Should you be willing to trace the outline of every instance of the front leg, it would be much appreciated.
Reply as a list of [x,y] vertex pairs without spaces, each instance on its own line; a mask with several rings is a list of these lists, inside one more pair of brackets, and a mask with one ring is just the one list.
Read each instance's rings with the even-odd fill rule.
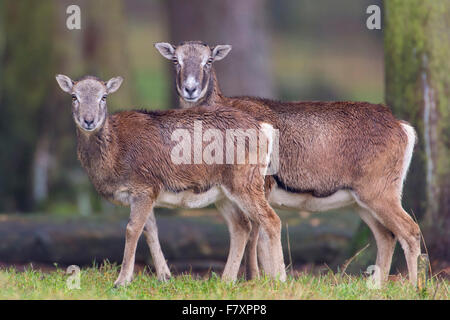
[[152,209],[148,217],[144,227],[144,235],[145,235],[156,271],[157,276],[160,281],[165,281],[169,279],[171,275],[169,268],[162,252],[158,235],[158,231],[154,214],[153,209]]
[[142,198],[134,199],[131,203],[131,209],[130,218],[126,228],[126,240],[123,260],[120,273],[117,279],[114,283],[115,287],[126,285],[131,282],[134,270],[135,256],[137,244],[139,238],[143,230],[144,226],[151,211],[152,211],[153,201],[148,198],[140,197]]

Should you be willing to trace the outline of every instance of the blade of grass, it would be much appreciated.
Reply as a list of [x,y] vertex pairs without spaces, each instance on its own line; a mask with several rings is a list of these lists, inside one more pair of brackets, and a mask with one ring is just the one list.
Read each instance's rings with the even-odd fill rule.
[[370,243],[367,243],[363,248],[358,251],[350,258],[345,261],[341,268],[341,272],[342,274],[346,274],[346,271],[351,262],[364,251],[370,246]]

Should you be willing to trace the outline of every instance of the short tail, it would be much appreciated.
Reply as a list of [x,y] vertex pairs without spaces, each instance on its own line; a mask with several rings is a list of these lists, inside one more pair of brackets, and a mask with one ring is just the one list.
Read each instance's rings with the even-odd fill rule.
[[[260,151],[259,158],[263,166],[261,174],[265,175],[267,174],[273,150],[274,129],[273,126],[267,123],[261,123],[260,130],[265,137],[264,139],[261,135],[259,140],[260,146]],[[265,150],[264,146],[267,146],[267,149]]]
[[410,165],[414,148],[417,139],[417,135],[415,129],[408,123],[404,121],[401,121],[400,124],[407,137],[407,143],[404,155],[402,173],[402,183],[404,182]]

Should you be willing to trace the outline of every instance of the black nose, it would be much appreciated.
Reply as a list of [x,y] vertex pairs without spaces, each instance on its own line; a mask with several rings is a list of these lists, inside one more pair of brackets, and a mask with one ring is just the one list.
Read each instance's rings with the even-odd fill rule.
[[193,96],[192,95],[196,90],[195,86],[194,88],[188,88],[184,87],[186,88],[184,89],[189,96]]
[[94,123],[94,120],[86,120],[85,118],[84,122],[88,128],[89,127]]

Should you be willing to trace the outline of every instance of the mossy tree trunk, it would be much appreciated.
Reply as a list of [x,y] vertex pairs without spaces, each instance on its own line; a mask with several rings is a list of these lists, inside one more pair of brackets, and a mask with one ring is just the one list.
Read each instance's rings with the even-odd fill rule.
[[427,242],[431,260],[450,261],[450,112],[449,108],[450,92],[450,2],[443,0],[428,1],[416,0],[408,1],[390,0],[384,2],[385,9],[384,16],[386,87],[386,102],[399,118],[409,121],[417,129],[418,141],[404,191],[404,203],[409,212],[414,212],[419,219]]

